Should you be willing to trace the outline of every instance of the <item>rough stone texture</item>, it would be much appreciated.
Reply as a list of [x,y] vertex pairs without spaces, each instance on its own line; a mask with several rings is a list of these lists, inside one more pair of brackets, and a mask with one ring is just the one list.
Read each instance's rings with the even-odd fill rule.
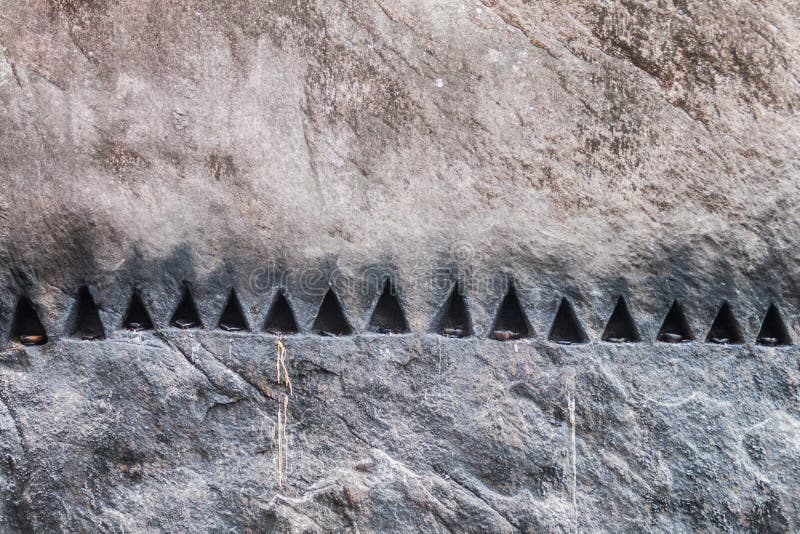
[[[647,0],[558,2],[517,0],[441,1],[206,0],[0,0],[0,260],[0,330],[7,341],[0,367],[0,531],[534,531],[800,531],[800,360],[797,350],[756,347],[755,336],[770,301],[778,305],[796,340],[800,339],[799,206],[800,5],[791,2]],[[331,277],[358,336],[333,340],[307,335],[287,339],[286,365],[294,388],[288,398],[287,463],[279,488],[277,415],[288,389],[275,381],[275,338],[258,333],[278,284],[285,286],[306,333]],[[730,302],[748,343],[740,347],[653,344],[661,321],[675,298],[683,303],[700,342],[723,300]],[[383,273],[395,276],[413,333],[406,336],[362,336]],[[464,281],[477,338],[454,341],[425,333],[455,277]],[[536,333],[534,340],[504,343],[485,339],[510,276]],[[16,302],[23,293],[35,301],[52,343],[24,350],[7,339]],[[98,342],[70,340],[75,294],[89,283],[109,338]],[[565,348],[545,340],[561,296],[572,299],[593,343]],[[600,335],[619,294],[626,297],[645,342],[624,347],[599,343]],[[192,333],[166,328],[185,279],[191,283],[206,329]],[[139,287],[160,331],[131,335],[120,325],[133,286]],[[227,334],[213,329],[231,287],[237,288],[254,334]]]

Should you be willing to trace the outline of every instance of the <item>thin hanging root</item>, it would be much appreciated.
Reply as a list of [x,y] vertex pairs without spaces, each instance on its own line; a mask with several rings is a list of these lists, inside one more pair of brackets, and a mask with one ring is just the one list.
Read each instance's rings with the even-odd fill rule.
[[280,403],[278,407],[277,424],[277,435],[278,457],[278,484],[279,488],[282,488],[283,469],[283,437],[282,433],[283,429],[282,418],[282,406]]
[[288,464],[288,445],[286,435],[287,435],[286,430],[288,418],[288,396],[284,396],[283,403],[283,427],[282,432],[284,443],[283,451],[284,455],[284,466]]
[[278,461],[278,482],[279,488],[282,488],[283,474],[285,467],[288,463],[288,446],[286,438],[286,430],[288,414],[288,396],[284,395],[283,401],[279,403],[278,410],[277,427]]
[[279,385],[284,384],[288,388],[290,396],[292,393],[292,386],[285,363],[286,348],[281,338],[276,338],[276,346],[277,350],[276,361],[276,380]]
[[288,462],[288,445],[286,436],[288,413],[288,405],[289,397],[292,393],[292,386],[285,363],[286,348],[281,338],[276,338],[276,345],[277,350],[276,357],[276,378],[278,385],[285,385],[288,390],[288,395],[284,395],[278,406],[277,431],[278,453],[278,482],[279,488],[282,488],[284,470]]
[[281,360],[285,352],[285,346],[280,338],[276,338],[275,342],[277,351],[276,358],[276,380],[279,385],[281,384]]

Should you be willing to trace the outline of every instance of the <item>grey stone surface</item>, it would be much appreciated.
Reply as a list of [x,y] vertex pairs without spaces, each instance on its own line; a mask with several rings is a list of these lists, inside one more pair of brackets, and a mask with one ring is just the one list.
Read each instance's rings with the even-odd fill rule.
[[[758,328],[770,303],[777,304],[794,340],[800,339],[799,196],[800,8],[789,2],[443,0],[246,1],[0,0],[0,333],[0,532],[264,531],[730,531],[779,532],[800,530],[800,357],[797,349],[756,347]],[[303,334],[286,340],[286,366],[293,390],[276,380],[276,342],[260,328],[279,285],[286,289]],[[384,274],[394,277],[412,334],[400,336],[364,335]],[[476,337],[460,340],[430,335],[429,327],[455,279],[464,285]],[[535,336],[507,344],[487,339],[509,278],[513,280]],[[356,336],[336,339],[307,335],[329,281],[337,291]],[[19,296],[30,295],[51,339],[46,346],[22,348],[9,338]],[[86,284],[99,308],[108,339],[92,342],[73,339],[76,293]],[[563,347],[546,340],[561,297],[571,299],[591,343]],[[620,294],[627,302],[643,343],[618,345],[599,341]],[[684,305],[696,342],[676,345],[653,343],[674,298]],[[730,303],[746,344],[734,347],[702,343],[723,300]],[[190,332],[167,328],[184,280],[190,282],[205,328]],[[158,332],[135,334],[121,328],[132,288],[139,287]],[[223,333],[215,327],[231,288],[236,289],[253,333]],[[277,428],[286,398],[286,434]]]

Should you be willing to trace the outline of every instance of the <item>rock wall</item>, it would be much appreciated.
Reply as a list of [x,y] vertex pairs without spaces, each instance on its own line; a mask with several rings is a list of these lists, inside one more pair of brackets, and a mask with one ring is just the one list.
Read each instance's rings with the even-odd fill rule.
[[[9,532],[264,531],[727,531],[780,532],[800,530],[800,308],[798,189],[800,182],[800,8],[790,2],[651,0],[522,1],[212,0],[0,0],[0,311],[0,530]],[[383,335],[369,321],[387,277],[391,280],[410,333]],[[496,316],[512,282],[530,338],[495,341]],[[316,314],[329,286],[335,290],[352,336],[320,337]],[[442,306],[458,281],[470,327],[463,338],[441,336]],[[280,289],[296,317],[298,334],[280,338],[262,330]],[[561,344],[550,333],[565,297],[589,343]],[[20,345],[19,301],[26,296],[48,337],[42,346]],[[685,314],[687,343],[660,343],[661,325],[676,300]],[[178,329],[171,323],[183,290],[191,291],[203,329]],[[250,332],[221,330],[218,321],[233,288]],[[637,335],[603,335],[620,296],[626,304]],[[771,304],[781,316],[787,347],[766,346],[762,323]],[[156,329],[132,332],[126,312],[136,288]],[[87,336],[79,295],[89,296],[104,335]],[[732,312],[722,330],[711,328],[724,302]]]

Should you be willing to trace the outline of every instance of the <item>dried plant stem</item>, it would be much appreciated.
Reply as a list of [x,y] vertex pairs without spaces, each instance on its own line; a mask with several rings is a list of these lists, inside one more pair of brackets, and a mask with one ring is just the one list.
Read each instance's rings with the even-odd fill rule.
[[276,378],[278,385],[285,385],[288,391],[279,402],[277,420],[278,471],[278,486],[282,489],[284,471],[288,462],[288,445],[286,433],[287,429],[288,409],[288,405],[289,397],[292,393],[292,386],[285,363],[286,347],[281,338],[276,338]]
[[276,380],[279,385],[283,384],[288,388],[290,396],[292,393],[292,386],[285,363],[285,359],[286,349],[282,339],[280,338],[276,338],[276,346],[277,350],[276,359]]

